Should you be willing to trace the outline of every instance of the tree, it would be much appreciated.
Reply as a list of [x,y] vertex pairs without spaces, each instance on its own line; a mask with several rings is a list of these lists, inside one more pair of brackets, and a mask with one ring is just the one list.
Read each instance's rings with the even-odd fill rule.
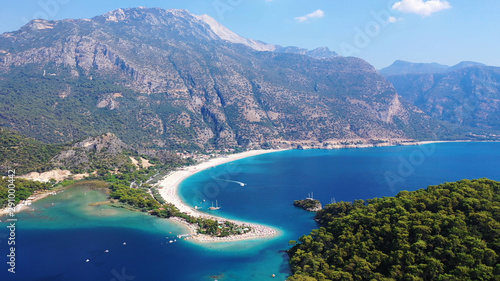
[[294,274],[289,280],[304,280],[309,277],[319,280],[491,280],[500,273],[500,223],[500,182],[484,179],[467,180],[430,187],[412,192],[402,191],[395,197],[377,198],[364,201],[359,199],[353,203],[342,202],[328,205],[316,214],[316,219],[322,226],[301,237],[289,251],[291,268]]

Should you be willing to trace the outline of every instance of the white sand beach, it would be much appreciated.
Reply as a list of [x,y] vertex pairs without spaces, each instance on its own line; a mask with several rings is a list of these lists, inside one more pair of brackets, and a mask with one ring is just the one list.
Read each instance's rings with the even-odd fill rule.
[[193,166],[185,167],[171,173],[158,182],[158,189],[160,194],[166,202],[174,204],[180,211],[195,217],[199,217],[221,221],[229,221],[238,225],[251,227],[253,230],[245,234],[225,237],[214,237],[206,235],[196,235],[198,226],[190,224],[179,218],[170,218],[186,225],[190,228],[193,239],[199,242],[211,242],[234,241],[248,239],[272,237],[278,235],[278,231],[270,227],[256,224],[227,219],[208,214],[194,209],[182,201],[178,195],[178,189],[180,184],[183,180],[196,173],[212,167],[244,158],[252,156],[274,152],[282,150],[254,150],[245,152],[211,159]]

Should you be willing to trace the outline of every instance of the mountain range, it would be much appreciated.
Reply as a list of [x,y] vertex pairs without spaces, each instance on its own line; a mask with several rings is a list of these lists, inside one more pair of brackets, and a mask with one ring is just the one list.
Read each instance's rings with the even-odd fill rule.
[[161,149],[200,149],[238,147],[256,147],[289,143],[312,142],[323,144],[330,142],[353,142],[422,139],[468,138],[470,130],[439,118],[434,118],[405,94],[399,94],[392,84],[371,65],[359,58],[341,57],[327,48],[319,48],[311,51],[295,47],[283,47],[241,37],[206,15],[198,16],[183,10],[166,10],[154,8],[117,9],[92,19],[34,20],[18,30],[0,35],[0,125],[47,143],[61,143],[112,132],[129,146]]
[[472,67],[478,67],[487,66],[485,64],[469,61],[464,61],[457,64],[453,66],[449,66],[436,63],[415,63],[401,60],[397,60],[389,66],[379,70],[379,74],[380,73],[385,76],[401,75],[410,74],[425,74],[444,73],[465,68]]
[[435,64],[419,64],[397,61],[393,65],[380,70],[393,85],[403,98],[434,118],[462,126],[479,129],[485,131],[492,130],[496,135],[500,130],[500,68],[469,61],[462,62],[452,67]]

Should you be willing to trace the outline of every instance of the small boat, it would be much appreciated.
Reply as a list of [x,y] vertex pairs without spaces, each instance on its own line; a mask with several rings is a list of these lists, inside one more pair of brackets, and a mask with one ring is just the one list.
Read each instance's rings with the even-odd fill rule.
[[105,253],[108,253],[109,251],[110,250],[105,250]]
[[87,259],[86,258],[86,262],[89,262],[91,260]]
[[170,239],[169,243],[173,243],[175,241],[171,240]]
[[272,274],[271,277],[275,278],[276,277],[275,274]]
[[308,194],[308,198],[305,199],[309,200],[314,200],[313,196],[313,192],[312,192]]
[[126,242],[123,242],[123,245],[126,245]]
[[209,210],[217,210],[221,208],[221,207],[218,206],[218,203],[216,199],[216,205],[214,208],[213,203],[212,201],[212,207],[209,208]]

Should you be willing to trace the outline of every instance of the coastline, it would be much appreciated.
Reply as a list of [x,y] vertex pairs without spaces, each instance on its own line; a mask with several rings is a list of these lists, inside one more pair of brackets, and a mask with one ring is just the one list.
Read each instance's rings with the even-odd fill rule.
[[13,208],[5,207],[7,208],[0,209],[0,217],[5,216],[11,213],[17,213],[22,211],[26,209],[32,203],[54,194],[56,194],[56,191],[52,190],[47,190],[36,194],[34,194],[30,196],[31,199],[24,200],[22,201]]
[[[0,217],[8,215],[11,213],[16,213],[21,212],[25,210],[33,203],[40,200],[52,195],[55,195],[66,190],[68,188],[74,185],[74,184],[67,186],[60,186],[56,185],[56,186],[51,188],[51,189],[40,191],[31,195],[28,199],[22,201],[13,208],[7,207],[0,209]],[[81,181],[76,184],[83,184],[88,183],[88,181]],[[16,178],[26,179],[21,176],[17,177]],[[30,179],[35,180],[36,179]]]
[[333,143],[329,142],[326,142],[322,144],[315,142],[306,142],[302,141],[294,142],[284,142],[288,150],[289,149],[302,149],[306,150],[311,149],[318,149],[331,150],[351,148],[364,148],[383,147],[406,146],[424,145],[428,144],[447,143],[452,143],[487,142],[500,142],[493,140],[434,140],[427,141],[405,140],[391,140],[378,143],[368,143],[364,142],[358,143],[349,143],[343,144],[341,140],[338,140]]
[[[279,231],[268,226],[228,219],[218,216],[199,211],[183,202],[178,193],[179,186],[185,179],[197,173],[215,166],[227,163],[252,156],[294,149],[292,148],[285,148],[287,149],[252,150],[244,152],[210,159],[199,163],[193,166],[189,166],[181,168],[170,173],[164,177],[156,184],[160,195],[165,201],[174,205],[182,212],[192,216],[219,221],[228,221],[241,226],[252,226],[252,231],[248,233],[240,235],[233,235],[225,237],[215,237],[197,233],[197,226],[177,217],[170,218],[170,220],[182,224],[188,228],[192,239],[197,242],[221,242],[238,241],[250,239],[256,239],[271,238],[279,235]],[[327,149],[364,148],[377,147],[400,146],[423,145],[437,143],[466,142],[472,142],[468,141],[454,140],[456,141],[408,141],[392,143],[393,142],[378,144],[363,144],[341,145],[321,149]],[[305,147],[302,149],[318,149],[311,147]]]
[[[210,219],[230,221],[239,225],[244,224],[246,225],[257,226],[256,224],[242,222],[211,215],[198,211],[184,203],[177,194],[178,185],[186,178],[196,173],[215,166],[245,158],[257,155],[287,150],[296,149],[291,147],[281,149],[259,150],[253,150],[235,154],[210,159],[199,163],[193,166],[184,167],[172,172],[160,180],[158,184],[160,194],[166,201],[175,205],[181,212],[185,212],[191,215]],[[302,149],[323,149],[330,150],[350,148],[362,148],[419,145],[442,143],[477,142],[499,142],[497,141],[457,140],[415,141],[405,140],[403,141],[399,140],[397,141],[380,143],[376,144],[338,144],[326,147],[302,146]],[[279,234],[276,230],[266,226],[259,226],[264,233],[256,233],[252,235],[253,231],[243,235],[223,237],[213,237],[205,235],[196,235],[198,240],[204,242],[231,241],[259,238],[273,237]],[[51,190],[47,190],[30,196],[31,199],[22,201],[14,207],[13,214],[26,210],[30,204],[53,194],[58,191]],[[25,178],[31,180],[45,182],[47,178],[39,173],[38,177],[34,176],[29,178],[22,176],[18,176],[15,178]],[[0,217],[5,216],[11,213],[11,208],[5,207],[0,210]],[[190,228],[192,234],[196,234],[196,229],[191,228],[188,222],[177,219],[176,221]]]
[[181,200],[178,194],[179,186],[183,180],[199,172],[210,168],[219,165],[245,158],[258,155],[281,151],[284,149],[275,149],[273,150],[253,150],[235,154],[210,159],[193,166],[188,166],[172,172],[160,180],[157,184],[159,193],[165,201],[174,205],[182,212],[192,216],[220,221],[228,221],[240,226],[249,226],[253,229],[247,233],[239,235],[233,235],[225,237],[214,237],[207,235],[197,234],[197,226],[189,223],[182,219],[175,217],[169,219],[183,224],[189,228],[192,239],[197,242],[219,242],[238,241],[250,239],[256,239],[271,238],[279,235],[279,231],[270,227],[253,223],[238,221],[208,214],[197,210],[189,206]]

